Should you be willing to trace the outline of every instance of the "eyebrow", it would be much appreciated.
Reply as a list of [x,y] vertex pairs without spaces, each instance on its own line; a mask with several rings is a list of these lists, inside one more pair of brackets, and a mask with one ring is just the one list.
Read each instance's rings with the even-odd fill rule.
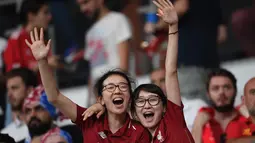
[[253,89],[250,89],[249,92],[251,93],[255,92],[255,91],[254,87]]

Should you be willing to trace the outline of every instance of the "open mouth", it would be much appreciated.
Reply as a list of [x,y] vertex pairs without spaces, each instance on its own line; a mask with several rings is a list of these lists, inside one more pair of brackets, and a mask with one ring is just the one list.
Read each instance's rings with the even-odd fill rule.
[[113,104],[118,105],[119,105],[123,104],[124,100],[123,98],[119,97],[113,99]]
[[149,119],[154,117],[154,113],[152,112],[145,112],[143,115],[145,119]]

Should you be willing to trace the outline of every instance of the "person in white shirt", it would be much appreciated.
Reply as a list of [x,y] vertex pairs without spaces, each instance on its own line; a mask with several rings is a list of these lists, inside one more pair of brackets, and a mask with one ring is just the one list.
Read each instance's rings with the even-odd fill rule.
[[[203,100],[199,98],[189,99],[188,99],[184,97],[186,96],[182,97],[182,102],[184,106],[184,108],[183,110],[185,119],[187,126],[190,131],[192,130],[192,127],[196,116],[195,116],[201,107],[209,106]],[[165,76],[165,70],[163,69],[156,69],[151,72],[150,77],[152,83],[155,84],[161,88],[164,93],[166,93]]]
[[28,131],[26,126],[23,121],[22,110],[23,102],[24,100],[29,94],[32,90],[37,85],[38,81],[37,82],[37,77],[34,72],[26,68],[17,68],[19,69],[14,69],[7,73],[6,76],[6,83],[8,100],[11,105],[11,106],[13,121],[2,130],[1,129],[1,133],[8,134],[15,139],[16,142],[19,142],[25,139],[28,135]]
[[95,21],[94,23],[87,33],[86,38],[86,47],[84,57],[86,60],[90,61],[90,68],[89,93],[90,97],[89,106],[95,102],[95,97],[91,96],[92,92],[91,88],[94,83],[97,79],[99,77],[106,71],[110,69],[119,68],[125,71],[129,71],[129,52],[130,44],[129,39],[130,41],[132,35],[131,28],[129,22],[127,18],[124,14],[117,12],[113,12],[110,8],[110,4],[113,4],[113,0],[76,0],[80,6],[81,11],[90,18]]

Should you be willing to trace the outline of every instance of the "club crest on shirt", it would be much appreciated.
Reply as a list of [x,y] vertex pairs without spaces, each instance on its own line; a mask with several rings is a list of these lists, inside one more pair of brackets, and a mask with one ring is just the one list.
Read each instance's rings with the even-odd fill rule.
[[164,140],[164,137],[162,135],[160,130],[157,136],[157,139],[161,142],[165,141]]
[[251,136],[252,134],[250,130],[250,128],[245,129],[243,131],[243,135],[247,136]]
[[103,131],[99,132],[98,133],[102,139],[108,138],[107,137]]

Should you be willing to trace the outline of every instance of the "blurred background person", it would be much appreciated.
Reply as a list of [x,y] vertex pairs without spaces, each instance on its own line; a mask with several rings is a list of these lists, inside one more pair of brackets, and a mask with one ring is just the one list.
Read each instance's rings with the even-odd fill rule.
[[23,105],[24,119],[25,122],[28,128],[29,136],[25,139],[25,143],[34,143],[32,142],[39,143],[57,143],[61,142],[66,143],[71,143],[73,142],[71,137],[70,134],[62,130],[55,125],[53,123],[53,119],[56,118],[57,113],[56,109],[53,105],[48,102],[47,97],[44,90],[42,86],[38,86],[33,90],[25,100]]
[[1,130],[1,133],[9,134],[10,136],[14,138],[16,142],[19,142],[25,139],[25,138],[28,134],[26,131],[26,126],[23,119],[22,113],[22,109],[23,103],[25,99],[33,89],[33,88],[37,86],[37,78],[36,74],[32,71],[26,68],[19,68],[11,70],[10,71],[6,73],[6,82],[8,103],[10,104],[10,113],[8,110],[6,113],[7,125],[5,128]]
[[[14,68],[25,67],[30,69],[39,74],[38,71],[38,67],[29,47],[24,43],[25,39],[30,39],[31,41],[29,34],[31,30],[35,27],[43,27],[46,31],[48,27],[52,17],[51,16],[48,5],[48,2],[44,0],[24,0],[21,5],[19,16],[22,25],[15,30],[11,35],[8,41],[7,46],[3,54],[4,61],[5,65],[5,68],[7,72]],[[48,60],[50,65],[55,68],[59,66],[58,57],[53,55],[51,56],[50,56]]]
[[131,27],[127,18],[124,14],[117,12],[111,11],[111,4],[115,0],[77,0],[77,2],[80,6],[80,10],[88,17],[94,22],[92,26],[88,31],[86,35],[85,47],[86,47],[85,51],[84,58],[90,61],[90,75],[89,88],[89,92],[90,98],[89,105],[95,103],[96,96],[92,96],[92,87],[96,80],[101,76],[103,72],[113,68],[119,68],[125,71],[129,71],[129,63],[130,41],[132,36]]
[[255,94],[255,78],[253,77],[247,82],[244,88],[244,103],[247,108],[250,115],[246,120],[243,120],[230,123],[230,124],[227,129],[227,143],[247,143],[251,142],[255,140],[254,133],[255,135],[255,110],[254,106],[255,100],[254,96]]
[[206,85],[207,91],[207,95],[209,99],[211,107],[205,107],[201,108],[196,117],[194,123],[192,130],[192,134],[196,143],[213,143],[211,142],[220,143],[225,142],[226,134],[226,130],[229,124],[233,122],[245,119],[245,117],[240,114],[238,110],[235,109],[234,104],[235,99],[237,92],[237,88],[236,84],[237,82],[235,76],[230,72],[224,69],[214,69],[208,76],[208,81]]

